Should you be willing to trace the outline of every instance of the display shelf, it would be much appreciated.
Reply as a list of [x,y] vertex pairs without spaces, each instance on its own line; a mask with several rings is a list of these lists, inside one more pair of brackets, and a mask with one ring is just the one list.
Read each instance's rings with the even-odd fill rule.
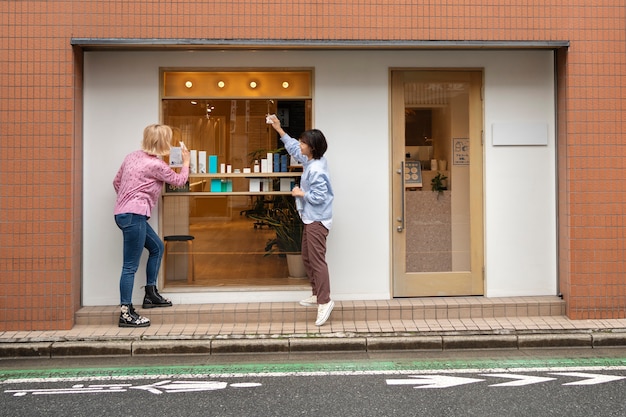
[[239,196],[272,195],[291,195],[291,191],[261,191],[255,192],[245,191],[223,192],[212,192],[203,191],[199,192],[171,192],[163,193],[163,196],[167,197],[174,196],[192,196],[196,197],[201,196]]
[[[241,180],[270,180],[290,178],[295,179],[301,177],[302,171],[292,171],[288,172],[273,172],[235,173],[199,173],[189,175],[189,188],[193,189],[200,186],[203,189],[198,191],[184,190],[170,191],[166,185],[163,196],[237,196],[272,195],[291,195],[291,191],[266,190],[256,191],[245,190],[249,187],[242,185]],[[210,186],[210,182],[215,180],[231,180],[239,181],[238,189],[234,191],[211,191],[204,189]]]
[[302,172],[278,172],[256,173],[215,173],[189,174],[189,179],[206,178],[214,179],[229,178],[267,178],[296,177],[300,177],[302,174]]

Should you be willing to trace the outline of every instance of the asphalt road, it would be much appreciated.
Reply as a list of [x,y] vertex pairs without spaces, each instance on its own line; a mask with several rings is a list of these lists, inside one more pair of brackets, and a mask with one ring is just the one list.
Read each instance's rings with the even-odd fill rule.
[[139,360],[98,358],[90,359],[0,361],[1,415],[18,417],[25,416],[345,416],[625,416],[626,410],[623,394],[626,390],[626,349],[598,351],[586,349],[563,351],[489,351],[450,353],[399,353],[365,357],[361,355],[265,356],[191,357],[169,358],[156,357]]

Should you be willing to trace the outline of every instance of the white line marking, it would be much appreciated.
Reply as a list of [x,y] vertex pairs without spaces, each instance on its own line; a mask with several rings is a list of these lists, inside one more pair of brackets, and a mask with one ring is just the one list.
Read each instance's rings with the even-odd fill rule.
[[410,379],[387,379],[386,381],[388,385],[422,385],[420,386],[414,386],[414,388],[422,389],[425,388],[446,388],[480,382],[485,381],[482,379],[466,378],[441,375],[418,376],[412,375]]
[[555,375],[569,376],[581,378],[585,378],[583,380],[562,384],[565,385],[593,385],[625,379],[625,376],[604,375],[597,374],[579,373],[571,373],[568,372],[564,373],[551,373]]
[[495,384],[489,385],[492,387],[503,387],[522,386],[540,383],[549,381],[556,380],[556,378],[533,376],[514,374],[481,374],[481,376],[515,379],[513,381]]
[[166,380],[154,384],[141,386],[131,387],[131,389],[145,390],[154,394],[182,392],[209,391],[224,389],[229,385],[225,382],[211,381],[174,381]]

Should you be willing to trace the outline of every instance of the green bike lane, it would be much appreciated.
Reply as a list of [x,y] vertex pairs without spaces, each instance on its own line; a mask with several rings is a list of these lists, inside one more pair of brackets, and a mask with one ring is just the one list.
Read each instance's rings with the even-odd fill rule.
[[626,370],[626,349],[571,349],[567,350],[494,351],[469,352],[427,355],[422,353],[410,352],[373,356],[320,354],[312,355],[260,355],[230,356],[205,358],[197,356],[136,358],[125,359],[109,358],[67,358],[60,360],[0,360],[0,383],[40,380],[62,380],[140,378],[236,377],[247,376],[324,375],[393,374],[416,373],[454,373],[536,371],[554,371],[571,369],[586,370]]

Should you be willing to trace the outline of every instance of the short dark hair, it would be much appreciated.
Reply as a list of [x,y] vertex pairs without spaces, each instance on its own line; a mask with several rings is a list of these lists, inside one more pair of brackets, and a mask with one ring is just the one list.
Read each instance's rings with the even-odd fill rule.
[[311,149],[313,159],[320,159],[325,153],[327,149],[327,143],[326,139],[324,135],[320,130],[316,129],[312,129],[306,131],[301,134],[300,139],[303,143],[307,144]]

